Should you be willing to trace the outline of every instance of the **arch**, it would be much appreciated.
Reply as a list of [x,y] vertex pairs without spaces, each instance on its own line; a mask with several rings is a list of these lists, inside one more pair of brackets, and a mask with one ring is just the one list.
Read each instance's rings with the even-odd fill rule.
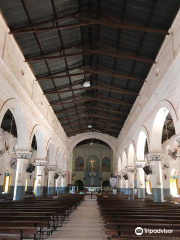
[[[37,145],[37,159],[44,159],[48,156],[47,155],[45,147],[45,141],[43,133],[40,127],[40,125],[36,124],[38,125],[35,125],[32,131],[30,139],[30,143],[32,143],[34,135],[36,137]],[[31,144],[30,145],[31,147]]]
[[127,159],[128,166],[134,166],[135,158],[135,148],[133,143],[131,143],[128,150],[128,161]]
[[152,123],[152,128],[150,142],[150,152],[157,152],[157,153],[162,151],[162,146],[161,142],[162,136],[162,132],[164,125],[164,123],[169,112],[171,114],[174,124],[176,133],[177,131],[177,123],[178,119],[174,108],[172,104],[168,101],[166,99],[159,103],[158,110],[155,114],[154,119]]
[[98,139],[108,144],[112,149],[115,155],[117,151],[116,140],[115,138],[101,133],[81,133],[83,134],[78,134],[75,136],[70,138],[71,142],[70,147],[70,153],[71,153],[74,147],[80,142],[87,139]]
[[10,110],[14,117],[15,123],[16,123],[18,140],[17,143],[17,149],[22,150],[29,150],[29,133],[28,129],[27,120],[26,111],[21,103],[16,99],[12,98],[12,99],[7,100],[2,106],[0,110],[0,124],[1,126],[2,122],[4,116],[8,109],[9,110]]
[[82,157],[77,157],[75,161],[75,167],[78,168],[84,168],[84,158]]
[[140,132],[138,137],[136,149],[136,154],[137,160],[144,160],[145,158],[145,150],[146,140],[149,146],[149,140],[148,133],[145,127],[143,127]]
[[82,180],[78,180],[75,182],[75,186],[78,186],[78,190],[83,191],[84,184]]
[[109,187],[110,186],[110,182],[108,180],[104,180],[102,183],[102,187]]

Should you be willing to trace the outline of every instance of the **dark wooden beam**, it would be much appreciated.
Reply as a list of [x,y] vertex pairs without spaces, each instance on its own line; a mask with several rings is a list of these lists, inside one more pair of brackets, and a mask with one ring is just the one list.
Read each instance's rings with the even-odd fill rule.
[[[106,126],[111,127],[113,127],[111,128],[116,127],[116,129],[119,128],[118,132],[119,131],[121,131],[119,130],[123,127],[120,125],[112,123],[114,124],[110,124],[110,123],[104,121],[103,119],[102,121],[100,122]],[[90,124],[94,125],[95,123],[96,125],[97,121],[87,121],[83,123],[83,125],[87,125],[88,126]],[[65,132],[68,128],[71,129],[71,127],[66,125],[63,126],[65,130]],[[77,122],[76,124],[72,124],[73,127],[75,127],[79,125]]]
[[[95,74],[105,76],[107,76],[120,79],[128,79],[134,81],[140,81],[145,82],[145,80],[140,78],[124,74],[121,74],[117,71],[111,71],[110,69],[106,68],[101,68],[101,67],[97,70],[89,69],[81,67],[73,67],[75,68],[70,68],[67,70],[63,70],[50,75],[38,76],[37,76],[36,80],[38,81],[42,81],[49,80],[53,78],[55,79],[59,79],[64,78],[68,76],[68,77],[72,77],[85,74]],[[80,73],[72,74],[67,75],[67,71],[71,71],[73,70],[80,70],[84,72]],[[57,74],[64,74],[62,73],[66,73],[66,75],[57,76],[59,75]]]
[[[108,119],[109,121],[109,119],[117,121],[123,120],[122,119],[117,117],[113,117],[109,115],[104,115],[96,113],[97,114],[92,114],[86,113],[85,117],[83,114],[82,116],[81,114],[80,119],[86,119],[86,118],[90,120],[90,118],[94,117],[93,118]],[[71,120],[75,120],[78,119],[78,116],[72,117],[68,116],[68,118],[66,117],[62,118],[58,118],[60,122],[63,121],[67,121],[69,118],[70,122]]]
[[52,60],[60,58],[65,58],[77,56],[82,55],[86,55],[97,54],[106,56],[116,58],[125,59],[130,60],[143,62],[150,63],[154,63],[155,61],[151,59],[137,56],[134,55],[126,52],[118,51],[115,52],[102,50],[100,49],[91,49],[83,47],[77,47],[81,52],[67,54],[51,56],[44,56],[26,59],[27,62],[41,61],[44,60]]
[[104,87],[105,86],[101,86],[101,82],[100,84],[93,86],[91,86],[87,88],[83,87],[69,90],[55,90],[55,89],[50,91],[48,90],[45,92],[44,93],[45,95],[50,94],[65,93],[84,90],[89,90],[96,89],[106,91],[110,92],[109,91],[121,94],[124,94],[137,96],[139,94],[134,92],[129,91],[114,87],[107,85]]
[[[146,27],[142,27],[137,25],[126,23],[120,23],[117,21],[111,21],[103,19],[99,15],[99,19],[95,19],[87,17],[83,17],[77,14],[69,14],[69,16],[63,16],[58,18],[54,18],[44,21],[36,23],[34,23],[30,25],[24,26],[20,28],[16,29],[12,29],[9,34],[17,34],[30,33],[34,33],[60,30],[65,29],[73,28],[82,26],[99,25],[113,28],[126,29],[124,30],[136,31],[154,33],[158,34],[167,35],[169,31]],[[56,22],[60,20],[64,20],[67,18],[72,18],[80,21],[82,22],[77,23],[57,25],[55,25],[51,27],[39,27],[41,25],[45,23],[52,22],[50,23]],[[37,27],[38,24],[38,28]]]
[[[124,74],[110,72],[104,69],[104,70],[100,68],[101,69],[96,70],[92,70],[91,68],[90,73],[91,73],[104,76],[107,76],[120,79],[127,79],[137,81],[144,81],[144,79],[139,78]],[[87,72],[88,74],[88,71]]]
[[92,105],[92,107],[88,107],[88,109],[90,109],[94,110],[92,109],[96,110],[105,111],[113,113],[117,113],[122,115],[126,115],[127,117],[128,113],[125,113],[121,111],[116,110],[118,111],[114,110],[111,110],[111,109],[107,107],[106,109],[106,107],[102,108],[101,108],[97,106],[93,107]]
[[[77,103],[77,104],[86,102],[91,101],[98,101],[102,102],[111,103],[119,105],[127,106],[131,106],[133,105],[124,101],[119,100],[115,98],[111,98],[113,97],[106,99],[104,99],[104,94],[102,99],[99,94],[99,96],[97,97],[84,97],[84,99],[77,101],[78,100],[63,102],[65,101],[60,102],[59,100],[57,101],[50,102],[50,105],[60,105],[69,104],[73,104]],[[101,95],[102,97],[102,94]]]
[[59,79],[72,77],[81,76],[79,75],[84,75],[84,72],[80,73],[70,74],[58,76],[57,75],[55,76],[51,75],[46,77],[41,77],[35,79],[38,81],[43,81],[48,80],[53,78],[54,79]]

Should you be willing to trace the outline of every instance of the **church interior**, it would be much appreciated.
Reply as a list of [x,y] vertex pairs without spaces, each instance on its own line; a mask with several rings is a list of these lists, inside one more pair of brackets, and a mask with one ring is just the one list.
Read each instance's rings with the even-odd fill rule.
[[40,240],[46,239],[51,240],[168,240],[180,239],[180,32],[180,0],[0,0],[0,207],[0,240],[25,240],[29,239]]

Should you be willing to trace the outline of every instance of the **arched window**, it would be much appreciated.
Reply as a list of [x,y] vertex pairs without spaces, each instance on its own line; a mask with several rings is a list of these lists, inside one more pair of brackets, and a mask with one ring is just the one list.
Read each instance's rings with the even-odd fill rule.
[[111,162],[109,158],[107,157],[106,157],[102,159],[102,171],[107,172],[107,171],[111,171]]
[[84,159],[82,157],[78,157],[77,159],[76,157],[75,166],[75,171],[84,171]]

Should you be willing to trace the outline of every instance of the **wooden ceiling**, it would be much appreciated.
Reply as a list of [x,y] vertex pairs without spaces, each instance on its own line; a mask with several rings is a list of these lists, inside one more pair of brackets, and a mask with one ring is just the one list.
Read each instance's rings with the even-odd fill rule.
[[[118,136],[147,76],[152,65],[155,61],[158,52],[179,9],[180,4],[180,0],[70,0],[0,0],[0,7],[10,29],[10,34],[13,34],[25,57],[36,77],[44,93],[68,136],[72,136],[79,133],[95,131],[105,133],[116,137]],[[87,89],[82,85],[86,81],[90,81],[91,86]],[[92,124],[92,128],[87,127]]]

